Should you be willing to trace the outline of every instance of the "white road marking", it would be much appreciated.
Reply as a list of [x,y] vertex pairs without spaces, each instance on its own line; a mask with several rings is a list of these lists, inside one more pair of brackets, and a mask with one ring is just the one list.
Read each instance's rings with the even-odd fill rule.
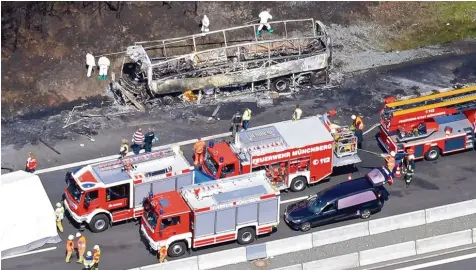
[[33,254],[38,253],[44,252],[56,249],[58,247],[49,247],[51,248],[39,249],[41,250],[36,250],[29,252],[19,254],[10,256],[2,257],[1,260],[11,259],[12,258],[24,256]]
[[473,258],[476,258],[476,253],[471,253],[473,254],[469,254],[451,258],[435,261],[421,264],[407,267],[396,269],[397,270],[415,270],[429,267],[439,265],[446,264],[458,261],[465,260]]
[[279,202],[281,203],[279,204],[285,204],[297,201],[305,200],[306,199],[310,197],[308,196],[303,196],[301,197],[295,198]]
[[[116,159],[120,156],[118,155],[113,155],[94,159],[77,162],[58,166],[42,169],[35,171],[35,174],[39,174],[51,172],[66,169],[83,166],[87,165],[106,161]],[[154,147],[153,146],[152,150],[156,150],[169,147],[176,145],[181,146],[188,145],[197,142],[197,139],[193,139],[185,141]],[[204,141],[215,139],[228,136],[231,136],[231,132],[222,133],[206,137],[202,137]],[[259,126],[254,127],[249,129],[250,130],[258,129],[259,128],[271,126],[277,123],[288,122],[292,120],[288,120],[265,125]],[[131,151],[128,155],[129,156],[135,155]],[[315,116],[322,116],[319,114]]]

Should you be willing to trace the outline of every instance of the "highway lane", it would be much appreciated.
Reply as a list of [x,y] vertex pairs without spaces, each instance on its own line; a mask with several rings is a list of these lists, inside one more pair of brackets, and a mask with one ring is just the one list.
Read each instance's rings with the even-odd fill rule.
[[[397,181],[393,186],[389,187],[390,197],[381,213],[377,214],[371,218],[378,218],[436,206],[476,198],[476,188],[473,182],[475,170],[471,166],[475,152],[466,152],[442,158],[435,162],[418,162],[415,179],[410,188],[405,189],[402,181]],[[103,252],[101,263],[104,269],[126,269],[156,263],[155,257],[146,250],[146,246],[140,241],[139,232],[139,226],[134,221],[117,225],[102,233],[94,234],[87,230],[83,232],[87,238],[89,248],[98,243],[102,248]],[[65,265],[63,260],[64,242],[61,242],[57,250],[2,261],[3,269],[78,269],[76,265]],[[46,174],[41,176],[49,197],[53,203],[60,199],[64,188],[63,178],[66,171],[59,171]],[[348,173],[332,176],[331,181],[313,186],[302,192],[283,192],[282,201],[314,193],[339,182],[346,181]],[[277,232],[268,236],[262,237],[255,242],[259,243],[294,236],[301,233],[290,230],[282,220]],[[359,171],[352,175],[355,177],[362,175],[375,165],[381,164],[382,160],[374,156],[362,152],[363,163],[358,166]],[[236,243],[231,243],[193,251],[192,256],[237,247]],[[312,229],[316,231],[357,222],[360,220],[350,220],[345,222]],[[73,233],[78,230],[65,221],[65,232],[61,235],[64,240],[69,233]],[[373,141],[368,140],[363,146],[370,150],[379,151]],[[190,156],[192,147],[184,147],[185,156]],[[280,208],[282,213],[285,205]]]
[[[288,112],[282,109],[292,107],[296,102],[300,102],[312,113],[322,112],[330,108],[350,108],[339,112],[343,120],[348,121],[350,114],[357,110],[374,117],[366,119],[367,127],[379,120],[376,113],[381,105],[374,102],[369,95],[387,95],[395,92],[388,86],[396,83],[389,80],[393,77],[402,77],[423,82],[430,80],[432,84],[449,85],[451,80],[456,79],[447,74],[454,71],[455,62],[461,63],[462,58],[451,59],[446,62],[436,61],[428,63],[402,67],[380,74],[371,74],[353,78],[342,87],[335,90],[325,90],[321,93],[304,92],[297,95],[296,100],[285,100],[278,103],[270,113],[263,112],[264,117],[256,115],[252,122],[252,126],[264,124],[277,118],[283,118],[280,114]],[[417,162],[415,179],[410,188],[406,189],[401,181],[397,181],[389,190],[391,195],[382,212],[371,218],[378,218],[465,200],[476,198],[474,159],[476,155],[474,151],[444,157],[434,162]],[[114,226],[104,233],[94,234],[85,230],[89,248],[98,243],[102,248],[103,254],[100,266],[105,269],[126,269],[156,263],[155,256],[149,253],[139,237],[139,226],[133,222]],[[64,242],[61,242],[56,250],[2,261],[3,269],[78,269],[79,266],[74,264],[68,265],[64,264]],[[61,198],[65,184],[63,180],[66,170],[42,174],[40,177],[53,204]],[[347,180],[347,172],[343,171],[340,175],[333,176],[330,182],[318,184],[300,193],[282,193],[282,201],[314,193],[333,184]],[[358,165],[359,171],[352,176],[356,177],[362,175],[372,167],[382,165],[382,159],[366,153],[360,153],[364,163]],[[282,221],[277,232],[269,236],[258,239],[258,243],[297,235],[299,232],[291,231]],[[192,255],[197,255],[237,247],[235,243],[192,251]],[[373,138],[374,132],[371,132],[364,143],[364,149],[381,152]],[[65,231],[62,235],[63,240],[78,229],[65,222]],[[358,220],[351,220],[341,223],[317,228],[312,231],[358,222]],[[413,73],[426,68],[434,73],[428,72],[426,77],[419,73],[416,79]],[[187,157],[191,157],[191,146],[182,148]],[[221,110],[233,112],[232,105],[224,105]],[[448,68],[443,71],[434,67],[447,66],[452,63],[452,68]],[[379,93],[370,93],[365,89],[376,89]],[[206,126],[200,131],[208,135]],[[196,134],[189,134],[188,139]],[[435,74],[441,75],[437,80]]]

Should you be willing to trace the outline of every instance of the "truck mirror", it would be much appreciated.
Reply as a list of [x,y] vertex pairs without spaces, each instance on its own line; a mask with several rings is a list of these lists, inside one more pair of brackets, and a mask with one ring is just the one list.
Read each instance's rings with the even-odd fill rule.
[[90,204],[90,200],[89,196],[86,196],[84,202],[84,208],[87,209],[88,208]]

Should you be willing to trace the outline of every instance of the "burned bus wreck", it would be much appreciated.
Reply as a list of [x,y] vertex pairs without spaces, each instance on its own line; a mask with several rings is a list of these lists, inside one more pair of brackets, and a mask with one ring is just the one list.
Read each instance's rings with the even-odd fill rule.
[[279,92],[289,90],[291,86],[295,86],[305,81],[315,84],[328,83],[328,72],[332,61],[331,40],[324,25],[319,21],[312,19],[301,19],[271,22],[274,33],[258,37],[255,32],[259,24],[252,24],[183,37],[162,40],[137,42],[132,46],[128,47],[123,62],[123,70],[118,87],[134,95],[138,100],[142,101],[152,98],[159,98],[161,103],[169,104],[173,103],[174,97],[188,91],[221,89],[231,91],[238,89],[249,88],[253,91],[273,90]]

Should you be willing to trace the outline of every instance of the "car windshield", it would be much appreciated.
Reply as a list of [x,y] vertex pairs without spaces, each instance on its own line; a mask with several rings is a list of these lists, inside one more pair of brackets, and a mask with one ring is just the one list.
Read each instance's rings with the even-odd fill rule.
[[147,199],[144,203],[144,214],[145,218],[151,227],[154,229],[156,228],[157,221],[158,219],[158,215],[154,210],[153,206],[151,204]]
[[309,209],[314,212],[316,213],[319,212],[322,207],[322,200],[320,196],[319,195],[321,194],[317,194],[309,197],[306,204],[308,208]]
[[206,156],[204,162],[205,165],[207,169],[212,175],[216,176],[218,168],[218,164],[217,163],[209,153],[207,151]]
[[67,187],[68,191],[73,198],[79,203],[81,199],[82,193],[81,189],[80,188],[77,184],[77,183],[72,179],[68,181],[68,185]]

